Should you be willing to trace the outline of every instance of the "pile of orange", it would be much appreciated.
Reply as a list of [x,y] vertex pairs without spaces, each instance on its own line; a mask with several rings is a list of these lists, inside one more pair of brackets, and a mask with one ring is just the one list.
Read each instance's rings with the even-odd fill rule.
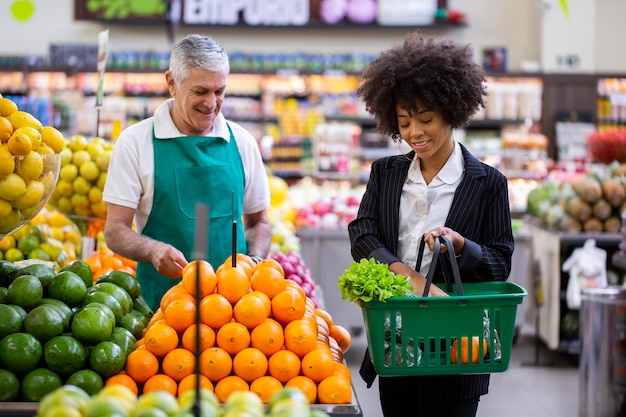
[[136,262],[120,255],[107,248],[106,246],[102,246],[89,256],[83,259],[91,268],[93,275],[94,283],[102,275],[115,270],[119,271],[123,271],[135,276]]
[[[133,352],[127,357],[125,369],[121,375],[116,375],[111,383],[124,383],[142,394],[154,390],[164,390],[178,396],[194,386],[198,378],[203,386],[213,391],[224,404],[232,392],[244,390],[255,392],[266,404],[275,392],[285,387],[295,387],[304,392],[310,403],[342,404],[352,402],[351,375],[343,360],[343,353],[349,348],[351,341],[350,333],[344,328],[333,323],[331,315],[324,310],[315,307],[298,284],[285,278],[280,263],[268,258],[255,265],[247,255],[237,254],[234,264],[231,257],[215,270],[207,261],[193,261],[184,268],[181,281],[166,293]],[[196,346],[199,346],[200,375],[196,373]],[[196,288],[199,282],[199,308],[196,302]],[[200,318],[199,330],[195,327],[197,313]],[[196,343],[198,333],[201,339]]]

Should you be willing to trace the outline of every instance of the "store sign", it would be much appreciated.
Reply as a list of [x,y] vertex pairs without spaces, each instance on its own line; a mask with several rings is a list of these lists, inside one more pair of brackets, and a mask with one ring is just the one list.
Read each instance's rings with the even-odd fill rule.
[[185,0],[183,10],[182,24],[195,25],[201,24],[224,25],[234,25],[242,22],[247,25],[256,26],[260,25],[267,26],[303,26],[309,22],[310,11],[309,0]]

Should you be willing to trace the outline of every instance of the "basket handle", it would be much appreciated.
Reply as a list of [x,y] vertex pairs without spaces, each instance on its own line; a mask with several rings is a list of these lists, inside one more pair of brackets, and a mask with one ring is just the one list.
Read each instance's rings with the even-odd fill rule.
[[[460,297],[464,294],[454,248],[450,240],[440,235],[435,241],[432,260],[429,270],[426,276],[426,283],[422,297],[428,296],[429,290],[434,278],[435,271],[439,262],[440,246],[442,242],[448,249],[446,252],[448,254],[452,277],[456,285],[457,293]],[[422,262],[424,249],[425,249],[425,241],[423,236],[419,244],[417,264],[415,269],[419,271]],[[447,283],[449,277],[443,272]],[[445,269],[442,263],[442,271]]]

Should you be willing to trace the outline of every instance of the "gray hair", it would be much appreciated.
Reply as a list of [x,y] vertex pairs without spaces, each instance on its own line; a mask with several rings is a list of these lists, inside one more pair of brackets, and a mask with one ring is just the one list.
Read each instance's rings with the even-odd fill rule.
[[173,78],[177,84],[181,82],[188,76],[188,69],[197,68],[213,72],[223,72],[228,74],[230,70],[228,55],[222,46],[212,38],[207,36],[196,34],[192,34],[177,42],[173,47],[170,56],[169,70],[171,71]]

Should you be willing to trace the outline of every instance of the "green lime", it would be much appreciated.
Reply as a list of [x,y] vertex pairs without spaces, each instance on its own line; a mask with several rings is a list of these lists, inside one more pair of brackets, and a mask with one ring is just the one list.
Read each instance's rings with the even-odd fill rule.
[[19,393],[20,384],[18,379],[16,375],[12,372],[8,370],[4,369],[0,369],[0,402],[14,401]]
[[75,273],[70,271],[61,271],[52,279],[48,285],[48,297],[60,300],[72,307],[79,305],[85,298],[87,291],[87,287],[81,277]]
[[25,266],[21,267],[15,270],[9,274],[9,279],[13,280],[19,276],[26,275],[32,275],[38,278],[41,282],[44,287],[44,293],[48,284],[56,274],[53,268],[45,264],[41,263],[35,263]]
[[129,414],[123,406],[118,403],[106,398],[100,398],[96,397],[91,400],[84,409],[83,414],[84,417],[99,417],[106,416],[127,417]]
[[5,252],[4,256],[5,260],[9,261],[10,262],[16,262],[21,261],[25,259],[23,252],[20,249],[16,248],[10,248]]
[[87,288],[91,287],[93,283],[93,273],[89,264],[83,260],[77,259],[65,265],[61,269],[61,271],[70,271],[75,273],[81,277],[85,284]]
[[37,368],[27,373],[22,380],[21,387],[21,393],[23,398],[27,401],[38,402],[46,395],[52,392],[62,386],[62,380],[56,373],[49,369],[45,368]]
[[8,277],[10,273],[18,268],[14,263],[6,259],[6,256],[4,260],[0,260],[0,286],[7,286],[9,283]]
[[17,242],[17,248],[21,250],[23,254],[24,253],[28,253],[35,249],[39,247],[40,242],[36,235],[28,234],[20,238]]
[[124,271],[114,270],[109,272],[102,275],[98,278],[96,282],[110,282],[115,284],[121,287],[126,290],[133,300],[140,296],[141,292],[141,287],[139,283],[136,278],[132,275]]
[[4,337],[9,334],[20,332],[22,331],[23,320],[20,314],[17,310],[10,306],[5,304],[0,304],[0,340]]
[[[136,348],[136,340],[134,336],[127,330],[122,327],[116,327],[108,340],[116,344],[122,348],[124,352],[126,357]],[[122,330],[127,333],[118,332],[118,329]]]
[[27,310],[31,309],[38,305],[43,297],[43,286],[40,280],[36,277],[32,275],[22,275],[12,281],[8,288],[7,295],[7,302],[10,304],[15,304],[20,306]]
[[137,340],[137,339],[129,330],[123,327],[119,326],[118,326],[114,328],[112,332],[112,336],[118,334],[119,334],[131,339],[135,344]]
[[20,315],[22,319],[23,320],[24,320],[27,314],[26,310],[22,307],[18,305],[14,304],[5,304],[15,309]]
[[89,367],[101,375],[105,379],[119,373],[124,369],[126,357],[124,350],[119,345],[107,340],[99,343],[91,349],[89,357]]
[[96,303],[104,304],[112,310],[115,316],[115,325],[119,324],[123,315],[123,311],[122,307],[116,298],[112,295],[108,293],[100,291],[94,291],[87,294],[83,301],[82,305],[85,306],[95,302]]
[[146,326],[143,323],[138,317],[130,313],[123,315],[120,322],[120,326],[130,331],[135,337],[135,338],[140,339]]
[[43,354],[43,349],[41,344],[36,337],[27,333],[22,332],[10,334],[4,337],[0,342],[0,367],[11,371],[17,374],[24,374],[34,369],[38,366]]
[[94,346],[102,341],[108,340],[115,325],[115,323],[106,312],[104,309],[94,306],[86,306],[75,312],[71,325],[71,331],[74,337],[87,346]]
[[86,307],[92,307],[101,309],[111,321],[111,322],[115,323],[116,319],[115,314],[109,307],[104,304],[96,302],[92,302],[80,308],[81,309],[82,309]]
[[68,331],[73,313],[72,309],[66,304],[63,301],[51,298],[42,298],[42,299],[39,305],[48,305],[56,309],[61,316],[63,320],[63,330],[64,332]]
[[86,362],[88,354],[87,350],[82,343],[72,336],[68,335],[60,335],[52,338],[44,344],[43,349],[44,360],[48,368],[55,372],[61,376],[66,377],[83,368]]
[[0,304],[5,304],[6,302],[6,297],[8,292],[8,288],[3,286],[0,286]]
[[113,283],[107,282],[101,282],[95,284],[90,288],[88,292],[99,291],[105,292],[115,297],[119,303],[122,309],[122,313],[125,314],[129,313],[133,308],[133,300],[126,290],[119,286]]
[[55,336],[60,335],[63,331],[63,318],[58,310],[54,307],[50,305],[39,305],[28,312],[26,317],[23,322],[24,330],[37,338],[42,344],[49,340]]
[[39,260],[48,261],[48,262],[52,261],[52,258],[49,253],[48,253],[44,250],[40,248],[36,248],[29,252],[28,253],[27,258],[30,259],[35,259]]
[[142,323],[144,327],[147,327],[149,321],[147,317],[141,312],[133,308],[130,313],[131,314],[138,318]]
[[154,313],[153,309],[149,306],[145,299],[141,295],[134,299],[133,306],[133,308],[137,310],[143,314],[148,320],[151,318]]
[[96,372],[90,369],[82,369],[70,375],[66,380],[66,384],[73,385],[82,389],[88,394],[92,396],[99,392],[103,388],[104,384],[102,377]]

